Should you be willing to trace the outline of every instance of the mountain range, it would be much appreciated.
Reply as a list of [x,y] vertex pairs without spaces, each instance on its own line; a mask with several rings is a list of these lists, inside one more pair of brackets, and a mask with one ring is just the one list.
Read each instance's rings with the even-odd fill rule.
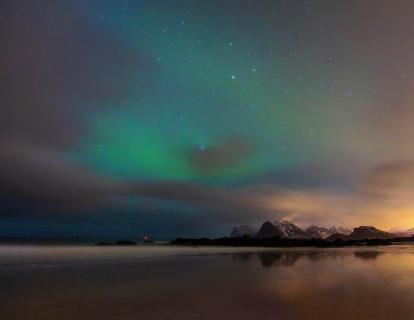
[[332,241],[340,239],[341,240],[353,240],[376,239],[388,239],[397,237],[396,235],[391,233],[380,230],[372,226],[359,226],[361,227],[354,228],[352,232],[348,235],[340,234],[342,233],[337,233],[333,234],[326,239],[331,240],[333,240]]
[[258,231],[250,226],[245,226],[235,227],[229,236],[233,238],[238,237],[248,236],[261,239],[278,237],[282,239],[325,239],[333,241],[338,239],[345,240],[383,239],[388,239],[392,238],[410,236],[414,235],[414,228],[406,231],[394,232],[392,233],[380,230],[372,226],[363,226],[357,227],[352,230],[339,226],[334,226],[330,228],[326,228],[313,225],[304,230],[287,220],[282,218],[279,218],[273,221],[268,221],[264,222]]

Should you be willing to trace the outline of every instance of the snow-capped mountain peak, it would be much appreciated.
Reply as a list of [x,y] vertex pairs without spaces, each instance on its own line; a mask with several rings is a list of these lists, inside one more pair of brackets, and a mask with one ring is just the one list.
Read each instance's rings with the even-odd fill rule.
[[257,234],[257,238],[270,238],[274,237],[287,238],[303,238],[305,235],[304,231],[292,223],[287,220],[282,218],[279,218],[271,222],[272,221],[265,221]]
[[315,226],[317,225],[312,225],[306,229],[305,234],[306,232],[306,237],[309,238],[324,239],[330,236],[333,233],[328,229],[323,227]]
[[337,233],[345,235],[349,235],[352,231],[353,230],[340,226],[333,226],[328,230],[332,233],[330,234],[337,234]]

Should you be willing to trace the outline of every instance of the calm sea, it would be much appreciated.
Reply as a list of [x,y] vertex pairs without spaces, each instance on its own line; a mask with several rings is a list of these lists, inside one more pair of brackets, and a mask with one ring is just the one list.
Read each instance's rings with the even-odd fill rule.
[[140,319],[144,320],[159,319],[363,319],[414,319],[414,246],[363,247],[336,249],[270,249],[244,248],[201,248],[158,246],[114,247],[74,246],[28,246],[8,245],[0,247],[0,319]]

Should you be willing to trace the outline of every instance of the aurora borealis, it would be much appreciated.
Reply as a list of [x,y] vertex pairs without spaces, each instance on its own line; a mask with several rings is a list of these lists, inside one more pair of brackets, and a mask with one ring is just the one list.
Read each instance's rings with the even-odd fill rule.
[[4,48],[1,53],[0,168],[0,235],[107,236],[150,234],[165,238],[183,235],[220,235],[234,225],[244,223],[256,224],[266,219],[284,216],[301,225],[316,223],[324,225],[341,224],[348,226],[372,224],[385,229],[413,227],[414,152],[412,147],[413,121],[414,47],[412,43],[414,4],[408,1],[85,1],[3,1],[0,7],[1,35]]

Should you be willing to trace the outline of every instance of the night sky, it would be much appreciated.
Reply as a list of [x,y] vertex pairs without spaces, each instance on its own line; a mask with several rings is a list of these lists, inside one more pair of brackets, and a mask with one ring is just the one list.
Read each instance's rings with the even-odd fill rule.
[[32,1],[5,0],[0,2],[0,236],[59,236],[134,237],[147,233],[159,238],[182,236],[215,236],[227,234],[234,225],[245,224],[259,225],[263,220],[285,217],[303,227],[310,224],[355,226],[369,224],[385,229],[414,227],[414,2],[409,0],[323,1],[223,1],[108,1],[104,0]]

